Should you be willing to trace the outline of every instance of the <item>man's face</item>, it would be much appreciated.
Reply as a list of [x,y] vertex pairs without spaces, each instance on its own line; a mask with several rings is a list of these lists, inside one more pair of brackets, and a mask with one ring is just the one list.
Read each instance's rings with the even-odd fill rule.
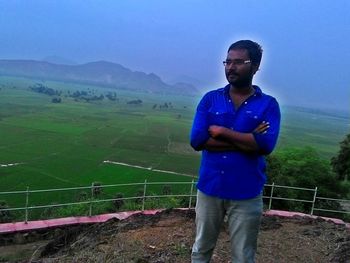
[[237,88],[246,87],[250,85],[252,81],[254,75],[257,70],[257,67],[252,65],[249,55],[247,50],[243,49],[238,49],[236,50],[230,50],[227,55],[226,61],[225,72],[226,77],[229,83],[233,86]]

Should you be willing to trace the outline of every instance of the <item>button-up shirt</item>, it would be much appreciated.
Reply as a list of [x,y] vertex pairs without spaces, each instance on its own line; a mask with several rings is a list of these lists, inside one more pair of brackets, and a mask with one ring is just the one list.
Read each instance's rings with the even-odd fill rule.
[[[259,148],[259,152],[251,153],[236,150],[234,151],[217,151],[203,150],[197,188],[205,194],[225,199],[236,200],[249,199],[261,194],[266,179],[265,168],[266,168],[265,159],[262,153],[266,155],[272,152],[276,144],[280,126],[280,110],[276,99],[271,96],[264,94],[258,86],[253,86],[255,90],[254,94],[244,101],[238,109],[236,110],[229,94],[230,84],[225,87],[211,91],[204,95],[197,108],[191,132],[191,145],[196,150],[200,150],[210,137],[208,130],[210,125],[219,125],[243,133],[252,133]],[[254,129],[264,121],[269,123],[269,127],[266,133],[253,133]]]

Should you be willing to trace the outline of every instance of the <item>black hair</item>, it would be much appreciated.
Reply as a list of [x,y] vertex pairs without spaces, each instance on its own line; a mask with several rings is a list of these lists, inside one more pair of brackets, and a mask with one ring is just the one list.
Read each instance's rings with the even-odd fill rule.
[[231,45],[228,50],[228,52],[231,50],[243,49],[247,50],[252,64],[258,65],[259,67],[262,57],[262,53],[263,51],[261,46],[257,43],[250,40],[239,40]]

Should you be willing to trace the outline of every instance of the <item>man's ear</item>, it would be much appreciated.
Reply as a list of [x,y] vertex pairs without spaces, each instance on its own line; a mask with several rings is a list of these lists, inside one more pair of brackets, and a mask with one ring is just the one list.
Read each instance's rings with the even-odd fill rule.
[[259,69],[259,66],[261,65],[257,64],[252,64],[252,71],[254,75]]

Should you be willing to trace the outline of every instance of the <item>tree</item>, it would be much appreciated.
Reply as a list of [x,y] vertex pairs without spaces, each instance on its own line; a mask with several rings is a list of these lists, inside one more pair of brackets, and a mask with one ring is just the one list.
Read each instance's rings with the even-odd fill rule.
[[342,193],[340,185],[332,171],[328,161],[321,158],[315,149],[311,147],[306,147],[302,148],[287,148],[273,155],[268,158],[268,165],[267,172],[269,177],[269,181],[277,184],[309,188],[313,188],[317,186],[321,194],[328,197],[335,197],[339,196],[338,194]]
[[54,103],[61,103],[61,101],[62,101],[60,97],[56,97],[52,98],[51,102]]
[[341,143],[340,141],[340,149],[337,154],[336,156],[331,159],[331,164],[333,168],[333,170],[336,174],[337,175],[337,179],[345,181],[348,181],[350,178],[350,135],[349,133]]
[[140,105],[144,102],[142,100],[138,99],[136,100],[132,100],[127,102],[127,104],[132,105]]
[[[273,183],[280,185],[309,188],[318,188],[317,192],[318,196],[333,198],[340,198],[346,195],[346,190],[336,177],[331,168],[329,161],[321,158],[318,154],[316,150],[310,147],[305,147],[303,148],[286,148],[275,153],[267,158],[267,171],[269,183],[275,182]],[[297,191],[296,190],[276,189],[274,193],[275,196],[286,197],[298,199],[303,199],[312,200],[313,196],[313,192]],[[299,204],[282,201],[273,202],[278,204],[280,209],[301,209],[305,211],[309,210],[309,204]]]
[[110,92],[109,91],[106,95],[107,98],[112,101],[116,101],[117,99],[116,93],[114,92],[115,93]]

